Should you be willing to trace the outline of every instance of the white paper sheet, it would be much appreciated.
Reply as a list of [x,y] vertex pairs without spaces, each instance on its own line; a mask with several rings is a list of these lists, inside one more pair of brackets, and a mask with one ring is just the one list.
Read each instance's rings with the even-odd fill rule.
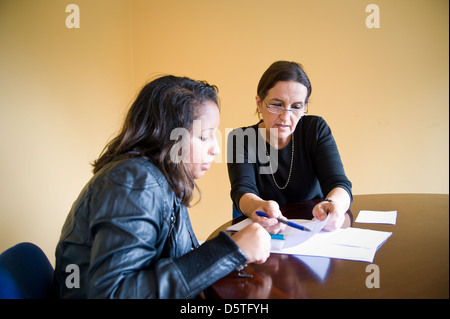
[[[310,232],[301,231],[291,227],[286,227],[284,234],[286,235],[285,240],[272,240],[271,252],[274,253],[309,256],[314,256],[372,262],[378,249],[392,234],[391,232],[386,232],[355,228],[340,229],[332,232],[326,232],[321,230],[326,222],[291,219],[293,222],[304,225],[314,231]],[[253,222],[249,218],[239,223],[228,228],[229,231],[238,231]]]
[[377,211],[361,210],[358,215],[355,221],[355,222],[360,223],[370,223],[389,224],[396,225],[397,211]]
[[378,249],[392,234],[391,232],[385,232],[354,228],[346,228],[331,232],[326,232],[322,231],[305,241],[292,234],[287,236],[285,244],[281,250],[272,250],[273,253],[326,257],[361,261],[372,262]]
[[[311,233],[316,234],[314,233],[320,232],[325,225],[328,219],[328,217],[323,221],[316,220],[294,219],[290,219],[288,220],[306,227],[311,230]],[[253,223],[253,221],[249,218],[247,218],[242,221],[238,223],[227,228],[226,230],[231,232],[235,231],[239,231],[246,227],[247,226]],[[309,232],[302,231],[288,226],[287,225],[283,234],[287,234],[293,231],[298,232],[296,231],[303,233],[308,233]]]

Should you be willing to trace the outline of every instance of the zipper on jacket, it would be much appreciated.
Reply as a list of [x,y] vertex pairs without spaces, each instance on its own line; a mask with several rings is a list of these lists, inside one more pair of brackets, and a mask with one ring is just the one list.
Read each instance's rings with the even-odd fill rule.
[[176,219],[174,215],[171,215],[170,219],[170,223],[168,237],[172,236],[171,235],[171,233],[173,229]]

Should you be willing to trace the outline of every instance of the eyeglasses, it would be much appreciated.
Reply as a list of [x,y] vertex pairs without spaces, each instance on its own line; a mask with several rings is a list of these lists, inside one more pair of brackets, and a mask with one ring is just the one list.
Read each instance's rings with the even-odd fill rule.
[[290,109],[286,109],[281,103],[277,104],[272,104],[268,105],[265,101],[263,101],[267,108],[270,113],[277,114],[281,114],[285,112],[291,112],[295,115],[297,116],[307,114],[308,110],[307,105],[308,107],[308,104],[300,103],[293,104]]

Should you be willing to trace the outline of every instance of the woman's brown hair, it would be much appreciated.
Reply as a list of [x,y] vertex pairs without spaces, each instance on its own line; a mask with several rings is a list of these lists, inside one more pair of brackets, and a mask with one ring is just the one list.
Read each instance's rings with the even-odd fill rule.
[[101,170],[104,166],[112,161],[119,155],[127,154],[131,157],[144,156],[150,160],[164,175],[175,193],[182,201],[184,205],[189,206],[196,184],[188,169],[182,161],[177,163],[171,161],[170,150],[179,141],[170,139],[171,131],[178,128],[190,129],[194,120],[201,114],[201,108],[206,101],[212,101],[218,106],[217,87],[202,81],[195,81],[186,77],[178,77],[169,75],[155,79],[144,86],[129,110],[121,130],[115,138],[107,144],[99,158],[93,164],[93,170],[94,174]]
[[275,86],[279,81],[295,81],[304,85],[308,90],[307,96],[305,102],[308,103],[311,94],[312,88],[310,81],[301,64],[296,62],[286,61],[276,61],[265,71],[260,80],[257,87],[257,93],[260,99],[264,100],[267,95],[269,90]]

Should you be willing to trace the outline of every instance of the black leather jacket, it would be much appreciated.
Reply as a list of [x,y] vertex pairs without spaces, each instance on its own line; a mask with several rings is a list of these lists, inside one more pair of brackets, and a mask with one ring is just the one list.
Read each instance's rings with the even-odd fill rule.
[[[122,157],[107,165],[95,175],[85,187],[73,205],[64,225],[56,251],[55,281],[61,298],[193,298],[213,283],[246,262],[246,257],[229,236],[223,233],[199,246],[191,225],[187,209],[175,195],[161,172],[149,161],[143,157],[131,158]],[[71,264],[78,265],[79,277],[73,267],[65,268]],[[79,279],[79,288],[75,287]]]

